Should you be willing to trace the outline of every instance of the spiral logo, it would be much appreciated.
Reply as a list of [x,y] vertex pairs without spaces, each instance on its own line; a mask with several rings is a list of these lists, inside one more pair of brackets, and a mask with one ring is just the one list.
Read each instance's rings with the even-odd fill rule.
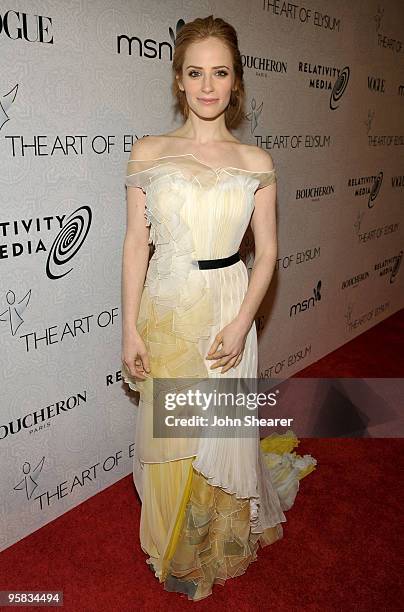
[[66,269],[70,260],[73,258],[81,247],[86,238],[91,225],[92,217],[91,209],[87,206],[82,206],[70,215],[56,237],[50,249],[46,265],[46,270],[47,276],[51,279],[58,279],[68,274],[73,268]]
[[374,181],[369,197],[368,203],[368,207],[371,208],[374,206],[374,202],[380,190],[381,185],[383,181],[383,172],[381,171]]
[[350,70],[348,66],[345,66],[341,71],[335,83],[331,93],[330,102],[330,106],[331,110],[335,110],[338,108],[340,100],[345,91],[348,84],[350,74]]
[[392,269],[392,272],[390,278],[390,285],[394,282],[396,277],[402,261],[403,251],[401,250],[398,255]]

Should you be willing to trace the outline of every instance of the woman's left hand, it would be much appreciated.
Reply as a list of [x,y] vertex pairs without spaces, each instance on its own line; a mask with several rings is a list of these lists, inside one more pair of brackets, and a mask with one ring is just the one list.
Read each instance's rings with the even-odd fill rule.
[[[217,368],[223,366],[221,373],[228,371],[232,367],[237,367],[241,361],[249,328],[246,330],[246,325],[235,319],[231,323],[227,325],[217,334],[213,343],[205,359],[217,359],[216,363],[211,365],[210,369]],[[221,343],[222,345],[221,349],[217,349]]]

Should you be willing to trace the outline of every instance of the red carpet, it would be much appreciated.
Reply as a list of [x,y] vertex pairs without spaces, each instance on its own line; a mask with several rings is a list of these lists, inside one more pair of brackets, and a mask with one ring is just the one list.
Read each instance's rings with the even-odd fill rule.
[[[138,540],[140,507],[130,475],[0,554],[0,590],[63,590],[65,612],[159,610],[215,610],[219,608],[245,611],[265,609],[270,612],[325,611],[346,612],[397,611],[403,609],[402,573],[400,565],[403,544],[400,540],[403,499],[400,477],[402,470],[403,443],[401,439],[358,439],[303,439],[297,449],[298,454],[311,453],[318,461],[318,468],[302,481],[295,506],[287,512],[283,539],[259,551],[257,560],[243,576],[227,581],[225,586],[216,585],[212,596],[200,602],[190,602],[182,595],[165,592],[146,565]],[[400,311],[300,373],[307,377],[403,377],[403,345],[404,311]]]

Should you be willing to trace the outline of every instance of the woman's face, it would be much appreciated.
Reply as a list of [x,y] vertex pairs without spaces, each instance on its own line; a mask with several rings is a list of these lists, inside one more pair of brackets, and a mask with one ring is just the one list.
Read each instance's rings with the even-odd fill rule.
[[214,118],[224,111],[228,105],[235,80],[231,52],[223,42],[213,36],[200,42],[190,44],[186,52],[182,72],[182,77],[179,81],[180,88],[185,91],[187,102],[190,108],[194,113],[202,118]]

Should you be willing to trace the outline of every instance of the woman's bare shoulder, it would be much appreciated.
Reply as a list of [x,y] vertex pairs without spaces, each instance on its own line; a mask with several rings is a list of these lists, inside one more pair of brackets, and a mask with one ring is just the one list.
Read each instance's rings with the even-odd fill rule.
[[274,169],[274,165],[273,160],[270,154],[265,150],[255,145],[244,145],[245,162],[248,168],[254,171],[270,171]]
[[133,160],[139,159],[146,160],[158,157],[162,148],[164,137],[159,135],[148,135],[136,140],[132,146],[131,150],[130,159]]

